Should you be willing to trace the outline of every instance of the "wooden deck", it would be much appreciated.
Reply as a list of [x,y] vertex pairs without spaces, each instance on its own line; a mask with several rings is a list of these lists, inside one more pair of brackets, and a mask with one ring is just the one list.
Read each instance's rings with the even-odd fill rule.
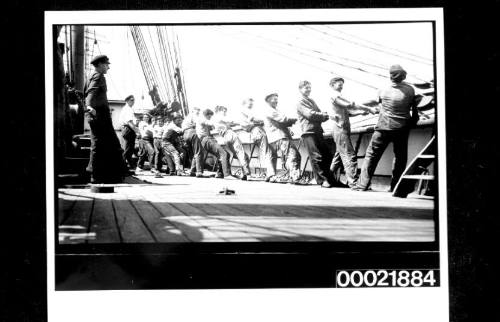
[[[92,193],[88,187],[62,188],[58,190],[58,231],[60,244],[89,243],[159,243],[182,242],[258,242],[291,241],[433,241],[435,235],[434,226],[434,199],[410,194],[407,199],[393,198],[389,192],[358,192],[343,188],[324,189],[314,185],[302,186],[210,178],[174,177],[168,176],[157,180],[150,173],[136,177],[147,181],[151,184],[116,184],[114,193]],[[217,193],[224,187],[235,190],[236,195],[222,195]]]

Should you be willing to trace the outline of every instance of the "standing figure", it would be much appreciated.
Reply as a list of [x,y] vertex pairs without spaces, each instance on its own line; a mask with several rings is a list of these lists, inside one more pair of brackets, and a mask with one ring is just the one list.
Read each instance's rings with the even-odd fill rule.
[[138,127],[140,132],[139,149],[139,158],[136,171],[143,171],[144,164],[147,159],[151,168],[151,172],[155,172],[154,167],[154,160],[155,152],[153,144],[154,139],[153,136],[153,126],[151,122],[151,114],[145,113],[141,122],[140,122]]
[[156,174],[157,179],[163,176],[161,174],[164,156],[162,148],[162,139],[163,133],[165,129],[163,116],[157,116],[154,124],[152,129],[153,131],[153,136],[154,158],[154,167]]
[[203,115],[196,119],[196,130],[197,134],[201,141],[204,150],[208,153],[213,154],[216,158],[217,168],[217,172],[216,177],[218,178],[235,179],[232,175],[230,166],[228,153],[218,144],[216,140],[211,133],[211,130],[215,129],[214,123],[211,120],[214,113],[211,109],[206,109],[203,111]]
[[358,179],[357,166],[357,156],[350,139],[351,129],[349,118],[351,116],[370,113],[375,114],[375,109],[362,105],[357,104],[346,99],[341,94],[344,83],[344,79],[340,77],[333,77],[329,84],[332,89],[331,104],[331,108],[329,112],[330,118],[333,122],[333,137],[336,147],[336,151],[331,164],[331,170],[337,183],[340,184],[340,173],[343,167],[347,180],[348,187],[354,187]]
[[86,109],[86,116],[91,132],[90,136],[91,140],[90,160],[86,169],[91,175],[91,183],[117,183],[122,181],[124,176],[130,175],[128,171],[118,137],[113,127],[110,110],[107,98],[107,89],[105,75],[110,68],[110,63],[108,57],[104,55],[98,55],[90,62],[94,66],[95,70],[86,83],[84,89]]
[[251,97],[243,101],[242,110],[241,109],[242,119],[240,124],[244,130],[250,133],[250,140],[259,147],[259,158],[260,164],[266,168],[266,174],[265,181],[269,182],[274,175],[276,170],[271,161],[271,150],[269,146],[268,139],[265,130],[263,129],[264,121],[259,118],[253,106],[254,101]]
[[[263,109],[264,121],[264,127],[269,141],[271,152],[271,162],[273,169],[276,169],[277,153],[279,151],[282,162],[282,167],[287,170],[289,178],[284,181],[295,183],[300,179],[300,169],[301,157],[297,149],[292,142],[292,136],[288,127],[293,125],[298,120],[295,118],[291,118],[286,116],[277,110],[278,98],[278,94],[273,93],[268,95],[267,95],[265,99],[269,106]],[[276,181],[270,180],[271,183]]]
[[134,114],[133,107],[135,100],[134,95],[130,95],[125,98],[126,103],[123,107],[120,113],[119,120],[121,127],[121,133],[123,140],[123,157],[127,163],[129,169],[135,169],[132,157],[134,153],[135,147],[135,141],[137,136],[138,130],[135,124],[136,118]]
[[193,107],[190,112],[185,118],[182,124],[183,138],[187,148],[187,152],[189,153],[191,161],[190,176],[203,177],[203,148],[200,139],[196,133],[196,120],[200,115],[200,108],[196,107]]
[[362,191],[368,190],[374,173],[381,157],[389,143],[393,142],[394,154],[394,158],[390,190],[391,192],[399,180],[406,166],[407,158],[409,130],[418,123],[419,117],[417,107],[419,100],[422,96],[416,96],[414,88],[403,81],[406,77],[406,71],[399,65],[392,65],[389,70],[392,86],[379,90],[378,99],[373,102],[381,104],[379,119],[366,152],[359,181],[354,189]]
[[313,174],[318,185],[325,188],[330,188],[333,183],[333,176],[330,170],[330,166],[332,158],[332,154],[327,145],[323,135],[324,130],[320,124],[328,120],[328,114],[321,111],[315,102],[309,97],[311,92],[311,83],[308,81],[301,81],[299,84],[299,90],[302,95],[297,105],[298,120],[300,124],[302,133],[301,136],[305,147],[308,152],[311,164]]
[[242,173],[241,180],[247,180],[247,176],[251,174],[249,166],[250,161],[238,136],[230,127],[238,124],[228,119],[227,114],[227,108],[223,106],[216,106],[214,120],[215,130],[217,130],[223,139],[225,146],[229,152],[231,152],[233,156],[237,158],[239,162],[242,169]]
[[185,175],[184,174],[183,160],[186,154],[183,144],[181,124],[182,124],[183,119],[181,114],[175,111],[172,115],[172,119],[167,125],[163,133],[162,140],[162,149],[164,154],[170,156],[173,160],[176,169],[170,169],[171,176],[174,172],[179,176]]

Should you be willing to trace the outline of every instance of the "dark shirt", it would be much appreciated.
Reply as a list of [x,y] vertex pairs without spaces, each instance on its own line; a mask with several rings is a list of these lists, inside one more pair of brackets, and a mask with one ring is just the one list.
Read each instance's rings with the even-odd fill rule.
[[416,103],[415,89],[406,83],[402,82],[403,83],[393,83],[391,87],[386,88],[379,91],[379,102],[381,106],[379,119],[375,129],[380,130],[394,130],[406,128],[410,125],[411,116],[410,112],[412,108]]
[[96,110],[97,117],[102,116],[99,114],[107,113],[110,118],[110,111],[108,106],[107,93],[106,95],[107,89],[106,80],[103,73],[94,72],[88,80],[85,85],[84,91],[85,95],[85,100],[86,106],[90,106]]
[[297,105],[298,120],[301,128],[302,134],[321,134],[324,132],[322,126],[321,128],[321,123],[327,120],[329,118],[324,114],[323,114],[315,102],[311,99],[306,97],[302,97]]

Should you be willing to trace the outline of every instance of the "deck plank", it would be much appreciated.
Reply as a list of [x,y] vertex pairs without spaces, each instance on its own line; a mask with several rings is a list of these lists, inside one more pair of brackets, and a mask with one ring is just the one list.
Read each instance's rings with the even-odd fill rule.
[[88,240],[87,243],[117,243],[121,242],[121,237],[117,225],[113,208],[112,201],[109,199],[95,199],[94,209],[92,215],[90,219],[90,232],[95,232],[97,238]]
[[127,243],[155,242],[154,238],[148,229],[143,222],[130,201],[125,199],[118,200],[113,200],[112,203],[115,210],[119,230],[122,238],[122,242]]
[[161,215],[156,208],[153,207],[150,202],[142,200],[132,200],[133,204],[139,213],[149,229],[155,237],[156,241],[161,242],[185,242],[190,241],[182,233],[172,222],[165,218],[162,218]]
[[200,224],[175,206],[169,203],[162,203],[156,203],[153,205],[157,208],[164,218],[166,218],[178,229],[183,232],[183,234],[188,240],[193,242],[210,241],[217,242],[223,240],[217,236],[208,229]]
[[91,215],[94,203],[94,198],[78,198],[75,202],[74,206],[71,208],[71,212],[58,228],[59,234],[59,242],[63,244],[83,243],[90,238],[94,238],[88,232],[89,220]]

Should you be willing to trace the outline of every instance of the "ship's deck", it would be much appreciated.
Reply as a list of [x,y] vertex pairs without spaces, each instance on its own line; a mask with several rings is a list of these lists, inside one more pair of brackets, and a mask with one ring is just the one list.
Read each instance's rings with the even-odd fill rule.
[[[424,242],[433,241],[435,236],[434,202],[432,198],[410,194],[407,199],[393,198],[390,193],[378,191],[358,192],[343,188],[324,189],[316,185],[303,186],[263,182],[170,176],[156,179],[148,172],[135,178],[150,181],[115,185],[115,193],[92,193],[88,187],[68,187],[58,189],[58,231],[60,244],[89,243],[158,243],[181,242],[262,242],[285,241],[385,241]],[[218,194],[225,187],[236,191],[234,195]]]

